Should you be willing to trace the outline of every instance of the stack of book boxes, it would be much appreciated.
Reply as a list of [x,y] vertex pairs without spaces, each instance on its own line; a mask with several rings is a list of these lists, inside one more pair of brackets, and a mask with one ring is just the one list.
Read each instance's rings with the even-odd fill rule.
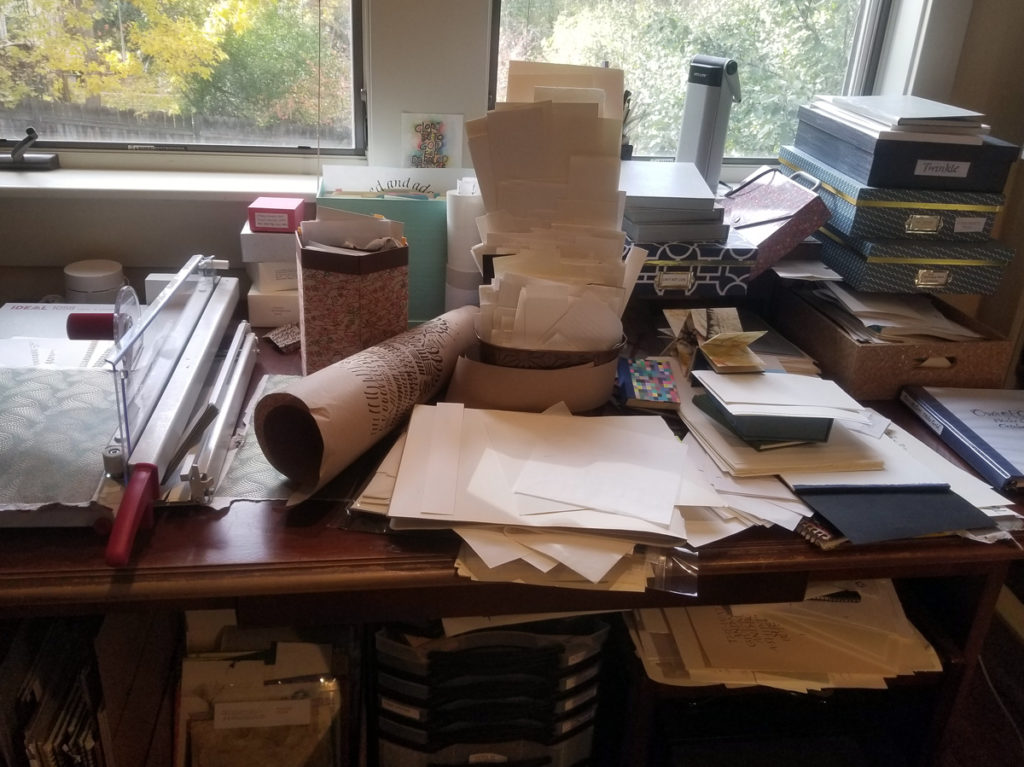
[[[815,235],[821,242],[820,259],[841,276],[854,292],[896,295],[986,295],[994,292],[1015,252],[992,238],[994,224],[1004,202],[1003,190],[1021,148],[990,135],[982,114],[913,96],[818,97],[799,109],[795,144],[780,149],[780,168],[791,175],[809,176],[821,183],[818,192],[829,210],[829,220]],[[851,395],[863,400],[896,398],[904,385],[1000,387],[1011,352],[1008,341],[947,303],[935,300],[935,309],[978,335],[980,340],[967,342],[920,338],[902,343],[858,343],[800,296],[802,291],[788,287],[774,292],[774,323],[783,333],[817,359],[824,374],[840,383]]]
[[598,617],[586,616],[514,625],[503,629],[486,629],[444,638],[421,628],[389,626],[376,633],[376,722],[379,765],[383,767],[412,767],[432,765],[462,765],[483,761],[568,767],[590,761],[603,646],[609,627]]
[[1020,148],[988,135],[982,114],[912,96],[819,97],[799,109],[795,143],[780,150],[781,165],[790,172],[803,171],[821,182],[820,194],[831,216],[820,232],[822,262],[838,272],[855,291],[895,293],[940,293],[982,295],[994,293],[1014,251],[992,239],[993,223],[1004,202],[1003,189]]
[[252,284],[247,296],[248,317],[254,327],[274,328],[299,322],[299,303],[295,232],[304,217],[305,201],[299,198],[271,197],[259,197],[249,206],[247,219],[240,233],[242,259]]

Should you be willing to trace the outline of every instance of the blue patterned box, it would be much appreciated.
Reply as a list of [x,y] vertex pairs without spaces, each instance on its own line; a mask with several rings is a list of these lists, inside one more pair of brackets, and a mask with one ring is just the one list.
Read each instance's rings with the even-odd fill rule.
[[876,240],[891,238],[954,241],[984,241],[990,239],[996,217],[1006,200],[1002,194],[981,192],[888,188],[868,186],[792,146],[783,146],[780,151],[781,169],[790,175],[800,170],[820,181],[819,194],[830,212],[829,225],[842,234]]
[[916,292],[985,295],[995,292],[1008,264],[1013,259],[1014,250],[995,241],[981,242],[938,242],[922,243],[918,241],[896,240],[871,241],[845,237],[826,226],[817,235],[822,242],[821,261],[841,275],[846,283],[856,290],[869,292],[906,293]]
[[757,260],[757,248],[735,230],[731,230],[726,242],[698,242],[634,243],[647,251],[647,259],[643,266],[633,294],[648,297],[684,297],[707,298],[742,296],[746,294],[748,285]]

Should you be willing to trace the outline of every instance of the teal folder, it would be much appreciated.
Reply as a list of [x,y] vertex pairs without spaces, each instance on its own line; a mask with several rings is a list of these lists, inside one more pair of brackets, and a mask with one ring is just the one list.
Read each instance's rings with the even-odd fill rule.
[[432,199],[410,199],[394,197],[372,197],[336,196],[321,194],[317,199],[318,206],[369,215],[378,215],[402,223],[409,250],[409,324],[416,325],[431,320],[444,312],[447,253],[447,224],[446,201],[444,196]]

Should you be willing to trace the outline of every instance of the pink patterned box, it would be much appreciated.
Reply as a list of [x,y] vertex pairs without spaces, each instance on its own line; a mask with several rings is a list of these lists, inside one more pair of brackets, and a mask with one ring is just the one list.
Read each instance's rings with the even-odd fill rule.
[[406,245],[371,252],[339,247],[322,247],[304,241],[302,231],[297,234],[298,246],[301,352],[303,374],[307,375],[408,329],[408,249]]
[[820,181],[799,173],[789,178],[775,167],[763,166],[746,178],[720,200],[725,210],[723,219],[745,239],[757,247],[756,263],[751,271],[751,278],[756,277],[779,261],[826,222],[830,214],[824,202],[817,193]]

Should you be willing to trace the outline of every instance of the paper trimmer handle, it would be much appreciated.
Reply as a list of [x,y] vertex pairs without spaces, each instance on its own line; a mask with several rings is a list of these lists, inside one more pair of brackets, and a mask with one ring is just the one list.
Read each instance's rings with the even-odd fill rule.
[[153,505],[159,493],[159,473],[155,464],[141,463],[132,466],[130,478],[125,488],[111,531],[105,552],[106,563],[113,567],[122,567],[128,564],[137,532],[141,524],[150,529],[154,523]]

